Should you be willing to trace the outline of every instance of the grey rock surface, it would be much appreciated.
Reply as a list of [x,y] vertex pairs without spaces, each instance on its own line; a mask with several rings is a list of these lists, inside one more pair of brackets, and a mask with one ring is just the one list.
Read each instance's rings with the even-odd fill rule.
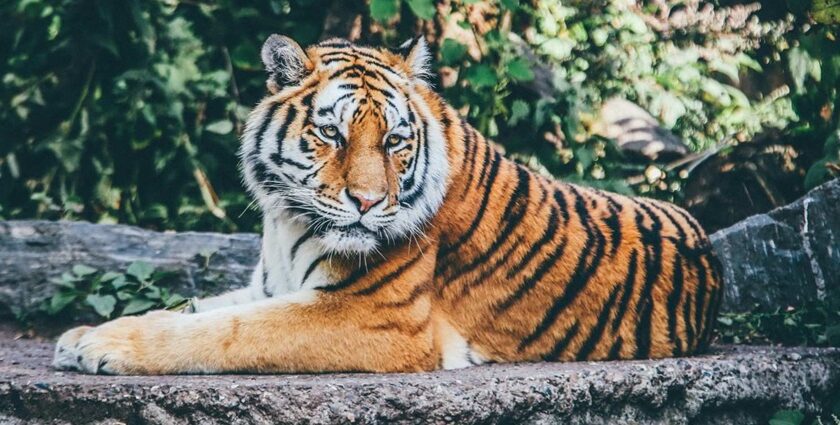
[[719,231],[711,236],[715,251],[722,261],[726,284],[722,310],[727,311],[749,311],[757,305],[764,310],[788,306],[799,306],[829,297],[840,297],[840,179],[835,179],[814,189],[801,199],[765,214],[752,216],[728,228]]
[[100,225],[83,222],[13,221],[0,221],[0,311],[29,310],[42,299],[52,294],[56,286],[48,281],[68,271],[76,264],[83,264],[105,271],[123,271],[134,261],[145,261],[163,270],[175,273],[176,290],[184,294],[215,293],[247,284],[252,269],[258,260],[259,236],[255,234],[223,234],[188,232],[181,233],[148,231],[133,226],[117,225]]
[[21,424],[134,423],[171,424],[383,423],[446,423],[619,424],[640,423],[673,424],[706,423],[743,425],[765,423],[777,409],[790,408],[818,415],[828,397],[840,391],[840,349],[741,347],[715,347],[710,354],[692,358],[618,362],[488,365],[461,370],[410,374],[380,374],[171,376],[119,377],[83,375],[47,369],[54,347],[47,342],[16,340],[0,332],[0,423]]

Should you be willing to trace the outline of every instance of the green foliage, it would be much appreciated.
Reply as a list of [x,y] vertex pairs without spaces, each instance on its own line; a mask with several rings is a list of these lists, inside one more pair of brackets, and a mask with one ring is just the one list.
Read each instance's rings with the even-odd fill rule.
[[[635,191],[668,198],[678,195],[681,178],[657,164],[661,178],[629,184],[626,177],[648,174],[650,164],[630,161],[594,129],[598,110],[606,100],[617,95],[638,103],[697,152],[747,140],[767,128],[784,128],[799,118],[796,134],[826,140],[837,127],[836,104],[827,124],[816,106],[836,101],[837,43],[831,44],[831,29],[822,27],[795,33],[788,19],[753,19],[738,6],[706,8],[669,1],[528,2],[513,0],[435,2],[431,0],[224,0],[209,2],[66,0],[27,0],[0,4],[0,56],[4,65],[0,87],[0,124],[5,130],[0,148],[0,219],[16,218],[79,219],[136,224],[157,229],[258,230],[259,220],[241,186],[235,150],[249,109],[265,92],[258,48],[271,33],[283,33],[306,45],[329,36],[358,36],[363,44],[395,46],[421,32],[431,41],[441,76],[436,86],[481,132],[501,143],[509,155],[540,171],[572,181],[629,193]],[[754,77],[780,63],[789,63],[796,82],[793,94],[742,91],[744,77]],[[808,177],[811,183],[828,178],[837,151],[829,142],[825,156]],[[830,13],[816,9],[802,14]]]
[[779,344],[791,346],[840,346],[840,301],[825,301],[799,308],[779,308],[771,312],[723,313],[718,318],[716,329],[718,341],[723,343],[746,344]]
[[804,421],[805,416],[802,412],[793,410],[778,410],[773,416],[769,422],[770,425],[799,425]]
[[184,297],[176,293],[172,293],[164,286],[169,275],[158,271],[150,264],[138,261],[131,264],[124,273],[112,272],[101,272],[83,264],[75,265],[70,272],[66,272],[52,282],[58,287],[56,293],[42,304],[40,312],[49,316],[66,315],[73,317],[97,316],[106,319],[121,316],[141,313],[151,309],[178,309],[184,307],[189,301]]

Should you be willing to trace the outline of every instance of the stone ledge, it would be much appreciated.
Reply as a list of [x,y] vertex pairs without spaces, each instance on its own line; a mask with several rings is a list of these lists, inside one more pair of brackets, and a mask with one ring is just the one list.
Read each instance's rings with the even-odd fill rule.
[[385,375],[363,374],[253,376],[249,375],[138,377],[93,376],[48,370],[53,347],[50,343],[27,340],[13,340],[9,334],[0,335],[0,423],[18,424],[113,423],[205,424],[222,423],[369,423],[373,422],[460,423],[618,424],[623,423],[721,423],[740,424],[765,423],[775,410],[788,407],[816,414],[829,396],[840,392],[840,349],[745,347],[715,347],[710,354],[693,358],[619,362],[489,365],[456,371]]

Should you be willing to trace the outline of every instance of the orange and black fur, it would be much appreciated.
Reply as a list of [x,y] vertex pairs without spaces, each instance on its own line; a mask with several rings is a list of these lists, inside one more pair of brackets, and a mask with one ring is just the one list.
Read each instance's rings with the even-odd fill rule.
[[287,37],[271,36],[261,52],[269,74],[269,95],[255,108],[243,138],[242,158],[245,180],[264,213],[263,250],[249,287],[197,302],[194,313],[156,312],[69,331],[57,342],[55,366],[93,373],[142,374],[252,372],[415,371],[464,367],[485,362],[556,361],[654,358],[695,354],[707,344],[722,292],[722,278],[708,239],[696,221],[679,207],[648,199],[628,197],[549,180],[504,157],[423,81],[428,53],[422,39],[409,43],[399,52],[357,46],[342,40],[330,40],[304,50]]

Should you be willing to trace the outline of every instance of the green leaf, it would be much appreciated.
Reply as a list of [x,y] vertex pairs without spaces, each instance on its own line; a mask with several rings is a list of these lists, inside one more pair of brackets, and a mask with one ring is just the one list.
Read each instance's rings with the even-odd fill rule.
[[397,15],[399,0],[371,0],[369,6],[371,17],[376,20],[382,22],[386,21]]
[[187,301],[187,298],[184,297],[179,294],[175,294],[166,298],[165,303],[166,308],[170,308],[174,306],[177,306]]
[[516,11],[520,6],[520,1],[518,0],[501,0],[501,4],[503,8],[508,9],[512,11]]
[[111,286],[116,289],[119,289],[125,286],[130,284],[131,283],[127,280],[125,275],[121,274],[118,276],[110,282]]
[[823,24],[831,25],[840,23],[840,0],[813,0],[811,17],[817,22]]
[[90,294],[85,298],[85,302],[92,307],[93,307],[97,314],[105,318],[109,317],[113,311],[117,301],[115,297],[111,295],[106,295]]
[[77,276],[83,277],[91,275],[97,272],[97,270],[93,268],[83,264],[78,264],[73,266],[72,271]]
[[497,84],[497,77],[495,72],[490,66],[482,64],[474,65],[468,68],[466,74],[466,78],[470,83],[470,84],[476,88],[493,87]]
[[440,51],[441,55],[441,61],[443,65],[453,66],[461,62],[465,55],[467,50],[466,46],[452,39],[448,38],[443,41]]
[[131,299],[135,297],[136,293],[132,291],[123,290],[116,293],[116,296],[118,300],[122,301],[126,301]]
[[128,315],[140,313],[150,309],[154,307],[158,303],[151,300],[140,298],[135,298],[130,301],[125,307],[122,312],[122,315]]
[[433,0],[407,0],[409,7],[416,16],[422,19],[426,20],[430,20],[434,18],[436,12],[435,3]]
[[100,281],[105,282],[113,281],[114,280],[121,276],[123,276],[123,274],[115,272],[106,272],[100,277]]
[[231,61],[234,66],[240,69],[249,70],[258,70],[261,68],[260,57],[255,44],[250,42],[244,42],[234,48],[230,53]]
[[802,412],[794,410],[778,410],[769,421],[769,425],[800,425],[804,419],[805,416]]
[[151,285],[147,287],[146,286],[145,295],[146,297],[152,299],[158,300],[162,298],[161,295],[161,290],[157,286]]
[[136,261],[129,266],[127,270],[127,274],[136,278],[139,282],[144,282],[148,281],[155,269],[155,267],[145,262],[141,261]]
[[228,134],[232,131],[234,127],[233,123],[229,120],[222,120],[216,121],[206,126],[206,130],[215,133],[225,135],[223,134]]
[[530,67],[529,63],[522,59],[515,59],[507,63],[507,74],[513,79],[519,81],[530,81],[534,79],[534,74]]
[[55,314],[59,312],[74,301],[77,297],[77,294],[73,292],[62,291],[53,295],[50,300],[49,308],[48,312],[51,314]]
[[530,108],[528,104],[522,100],[517,99],[513,103],[511,107],[511,111],[510,116],[507,123],[511,126],[515,126],[523,119],[527,117],[530,113]]

